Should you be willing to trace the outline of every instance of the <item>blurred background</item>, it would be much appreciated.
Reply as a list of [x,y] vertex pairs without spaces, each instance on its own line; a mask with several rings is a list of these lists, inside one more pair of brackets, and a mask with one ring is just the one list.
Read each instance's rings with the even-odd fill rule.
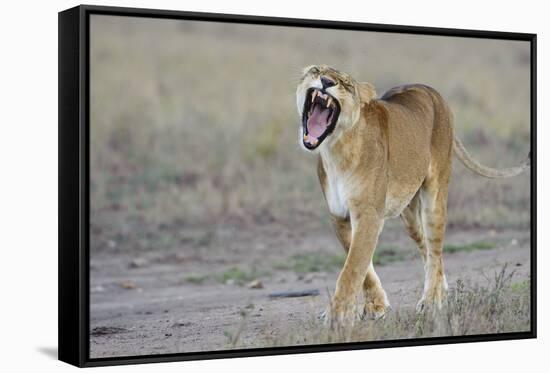
[[[277,223],[287,226],[329,224],[316,175],[316,159],[298,148],[298,120],[294,92],[302,67],[311,64],[329,64],[375,86],[379,95],[395,85],[416,82],[431,85],[447,99],[454,113],[456,132],[474,156],[486,165],[501,167],[516,165],[525,157],[529,148],[529,44],[525,42],[361,32],[103,16],[95,15],[91,24],[91,197],[93,233],[93,251],[123,236],[133,236],[132,248],[156,249],[179,242],[178,229],[183,225],[230,223],[247,225]],[[449,203],[450,226],[528,227],[529,223],[529,177],[493,181],[474,176],[455,160]],[[174,234],[165,234],[162,228],[175,227]]]
[[[299,122],[295,101],[295,89],[303,67],[312,64],[327,64],[352,75],[356,80],[372,82],[380,95],[397,84],[422,83],[434,87],[448,102],[455,116],[455,130],[473,156],[488,167],[517,166],[527,155],[530,145],[530,46],[528,42],[235,24],[93,15],[91,19],[90,73],[91,91],[90,155],[92,326],[113,322],[115,316],[130,317],[119,309],[126,303],[137,307],[148,295],[172,287],[173,294],[194,294],[198,285],[202,297],[212,288],[212,305],[225,291],[218,286],[241,285],[257,279],[261,286],[287,281],[300,280],[310,272],[326,272],[335,277],[343,261],[343,253],[331,230],[329,217],[316,174],[316,157],[299,149]],[[447,252],[493,249],[504,242],[528,248],[530,220],[530,179],[528,174],[504,180],[489,180],[472,174],[455,159],[450,189]],[[380,264],[419,258],[399,219],[387,221],[375,263]],[[98,329],[98,340],[92,344],[100,357],[112,354],[112,346],[101,350],[103,329]],[[122,297],[121,292],[143,289],[142,295]],[[144,322],[153,308],[142,312],[135,323]],[[200,349],[201,337],[197,337],[191,349]],[[281,315],[281,323],[289,317]]]

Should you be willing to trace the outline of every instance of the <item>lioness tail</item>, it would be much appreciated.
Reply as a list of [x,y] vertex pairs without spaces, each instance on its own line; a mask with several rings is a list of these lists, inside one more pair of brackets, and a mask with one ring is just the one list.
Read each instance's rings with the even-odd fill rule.
[[515,176],[519,174],[529,167],[531,162],[531,151],[526,160],[519,166],[501,169],[490,168],[481,164],[470,155],[460,140],[455,135],[454,137],[453,146],[455,153],[462,163],[469,169],[479,175],[489,178],[503,178]]

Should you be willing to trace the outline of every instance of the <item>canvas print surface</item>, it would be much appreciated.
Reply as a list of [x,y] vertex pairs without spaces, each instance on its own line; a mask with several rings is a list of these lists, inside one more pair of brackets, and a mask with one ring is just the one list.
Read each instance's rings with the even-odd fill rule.
[[90,358],[191,352],[504,333],[530,330],[530,197],[530,169],[526,160],[530,147],[530,46],[529,42],[454,37],[113,16],[90,15]]

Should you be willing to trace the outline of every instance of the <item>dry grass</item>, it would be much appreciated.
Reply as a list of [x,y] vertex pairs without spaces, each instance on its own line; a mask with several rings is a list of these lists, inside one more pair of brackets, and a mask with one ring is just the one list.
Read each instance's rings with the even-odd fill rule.
[[[181,230],[202,232],[211,224],[259,225],[276,223],[293,230],[329,224],[315,173],[315,160],[298,148],[298,119],[294,102],[296,79],[302,66],[314,63],[331,64],[377,86],[380,93],[396,84],[420,82],[433,86],[447,98],[455,114],[457,132],[474,155],[488,165],[499,166],[514,165],[524,158],[529,146],[529,47],[527,43],[474,39],[222,24],[93,16],[91,26],[91,198],[92,248],[155,249],[178,246],[185,237]],[[449,218],[451,227],[509,227],[525,229],[529,226],[529,175],[498,181],[487,180],[473,175],[457,164],[450,191]]]
[[450,289],[443,306],[442,310],[435,312],[431,310],[424,313],[418,313],[412,308],[392,310],[383,319],[358,321],[353,327],[336,328],[324,325],[322,321],[312,317],[311,322],[296,327],[286,334],[278,333],[266,333],[265,338],[254,341],[244,341],[240,339],[240,334],[246,326],[247,310],[242,311],[242,322],[235,333],[227,333],[229,348],[241,348],[325,344],[334,343],[396,340],[401,339],[505,333],[530,331],[530,281],[513,282],[514,272],[503,266],[501,270],[488,279],[486,286],[470,285],[460,279]]

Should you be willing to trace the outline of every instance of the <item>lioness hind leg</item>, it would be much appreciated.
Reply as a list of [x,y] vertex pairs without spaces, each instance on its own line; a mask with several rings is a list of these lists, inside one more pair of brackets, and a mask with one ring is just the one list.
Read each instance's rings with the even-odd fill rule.
[[422,226],[421,209],[421,203],[419,194],[417,194],[411,201],[408,207],[401,213],[401,217],[404,223],[406,229],[410,237],[414,240],[416,244],[424,265],[426,264],[427,253],[425,239],[424,231]]
[[428,177],[421,188],[421,212],[422,226],[425,233],[426,254],[425,271],[425,278],[423,295],[417,306],[417,310],[421,311],[427,306],[435,306],[440,310],[443,298],[447,289],[447,283],[445,278],[442,251],[446,225],[447,211],[448,181],[448,176],[445,174],[438,177]]
[[[362,317],[378,318],[383,317],[390,305],[386,293],[382,287],[380,280],[371,263],[367,271],[363,285],[363,292],[365,300],[365,304]],[[333,224],[335,228],[336,234],[346,253],[348,252],[351,242],[351,223],[349,219],[344,219],[333,216]]]
[[332,216],[332,222],[335,229],[336,235],[342,246],[347,254],[349,250],[351,242],[351,222],[349,218],[341,218],[336,216]]

